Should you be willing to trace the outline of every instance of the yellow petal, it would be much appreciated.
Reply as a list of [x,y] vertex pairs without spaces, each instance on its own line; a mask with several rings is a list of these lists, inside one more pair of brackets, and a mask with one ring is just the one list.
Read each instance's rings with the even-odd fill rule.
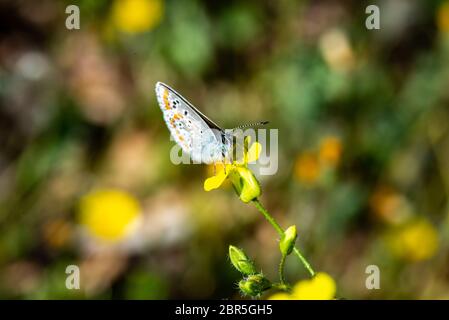
[[246,163],[249,163],[254,162],[259,159],[262,149],[262,147],[260,143],[258,142],[254,142],[249,149],[247,154],[246,155]]
[[136,221],[140,214],[141,210],[139,202],[131,195],[121,190],[109,189],[98,189],[86,195],[80,200],[79,209],[79,222],[88,229],[92,235],[105,240],[114,241],[120,240],[128,235],[132,231]]
[[411,262],[419,261],[428,259],[435,255],[438,250],[439,242],[438,234],[434,226],[426,220],[416,220],[410,222],[394,232],[388,235],[386,239],[393,254],[400,258],[402,258]]
[[289,297],[291,296],[286,293],[276,293],[268,297],[268,300],[288,300],[292,299]]
[[336,286],[335,281],[326,273],[320,272],[315,275],[312,279],[308,280],[304,280],[299,282],[294,286],[292,294],[292,298],[299,300],[329,300],[335,298]]
[[230,170],[231,170],[231,166],[230,165],[226,165],[226,174],[224,168],[218,170],[217,174],[213,176],[206,179],[204,183],[204,191],[208,191],[219,188],[224,181],[228,175]]
[[134,34],[144,32],[152,29],[159,24],[163,17],[164,5],[163,0],[116,0],[112,8],[112,19],[119,30],[127,33]]

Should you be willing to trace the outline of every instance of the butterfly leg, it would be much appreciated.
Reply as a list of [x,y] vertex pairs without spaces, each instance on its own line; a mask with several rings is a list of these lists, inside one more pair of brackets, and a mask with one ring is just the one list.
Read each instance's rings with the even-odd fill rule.
[[213,165],[214,171],[214,176],[216,176],[216,164],[214,161]]
[[224,173],[226,176],[226,164],[224,159],[223,162]]

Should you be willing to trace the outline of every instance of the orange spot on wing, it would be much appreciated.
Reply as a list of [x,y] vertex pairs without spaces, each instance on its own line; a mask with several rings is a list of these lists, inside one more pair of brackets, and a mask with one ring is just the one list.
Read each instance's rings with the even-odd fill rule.
[[168,98],[169,91],[166,89],[164,89],[163,99],[165,107],[166,111],[167,110],[171,109],[170,104]]
[[183,146],[187,147],[186,143],[184,143],[184,139],[179,130],[175,129],[177,130],[175,130],[177,138],[180,140]]

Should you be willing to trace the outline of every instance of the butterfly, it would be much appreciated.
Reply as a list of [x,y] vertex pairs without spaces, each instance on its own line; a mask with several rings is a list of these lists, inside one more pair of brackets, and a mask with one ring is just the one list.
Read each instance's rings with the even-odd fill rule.
[[[158,103],[163,114],[163,117],[170,132],[177,144],[181,147],[184,152],[188,153],[194,163],[214,164],[219,162],[224,163],[232,160],[234,142],[232,130],[224,130],[202,113],[188,101],[173,89],[161,82],[157,82],[155,88]],[[269,123],[265,121],[251,125],[264,124]]]

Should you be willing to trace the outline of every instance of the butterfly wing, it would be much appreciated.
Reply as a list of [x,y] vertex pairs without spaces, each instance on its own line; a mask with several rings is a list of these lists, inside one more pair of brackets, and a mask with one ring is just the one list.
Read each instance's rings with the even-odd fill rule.
[[[204,115],[184,98],[174,90],[160,81],[156,85],[156,93],[159,105],[163,113],[164,119],[171,134],[177,143],[186,152],[190,155],[193,161],[198,162],[203,162],[208,163],[221,160],[217,159],[219,155],[209,157],[204,155],[205,147],[214,149],[220,149],[223,144],[223,137],[224,133],[222,129]],[[211,154],[208,151],[207,155]]]

